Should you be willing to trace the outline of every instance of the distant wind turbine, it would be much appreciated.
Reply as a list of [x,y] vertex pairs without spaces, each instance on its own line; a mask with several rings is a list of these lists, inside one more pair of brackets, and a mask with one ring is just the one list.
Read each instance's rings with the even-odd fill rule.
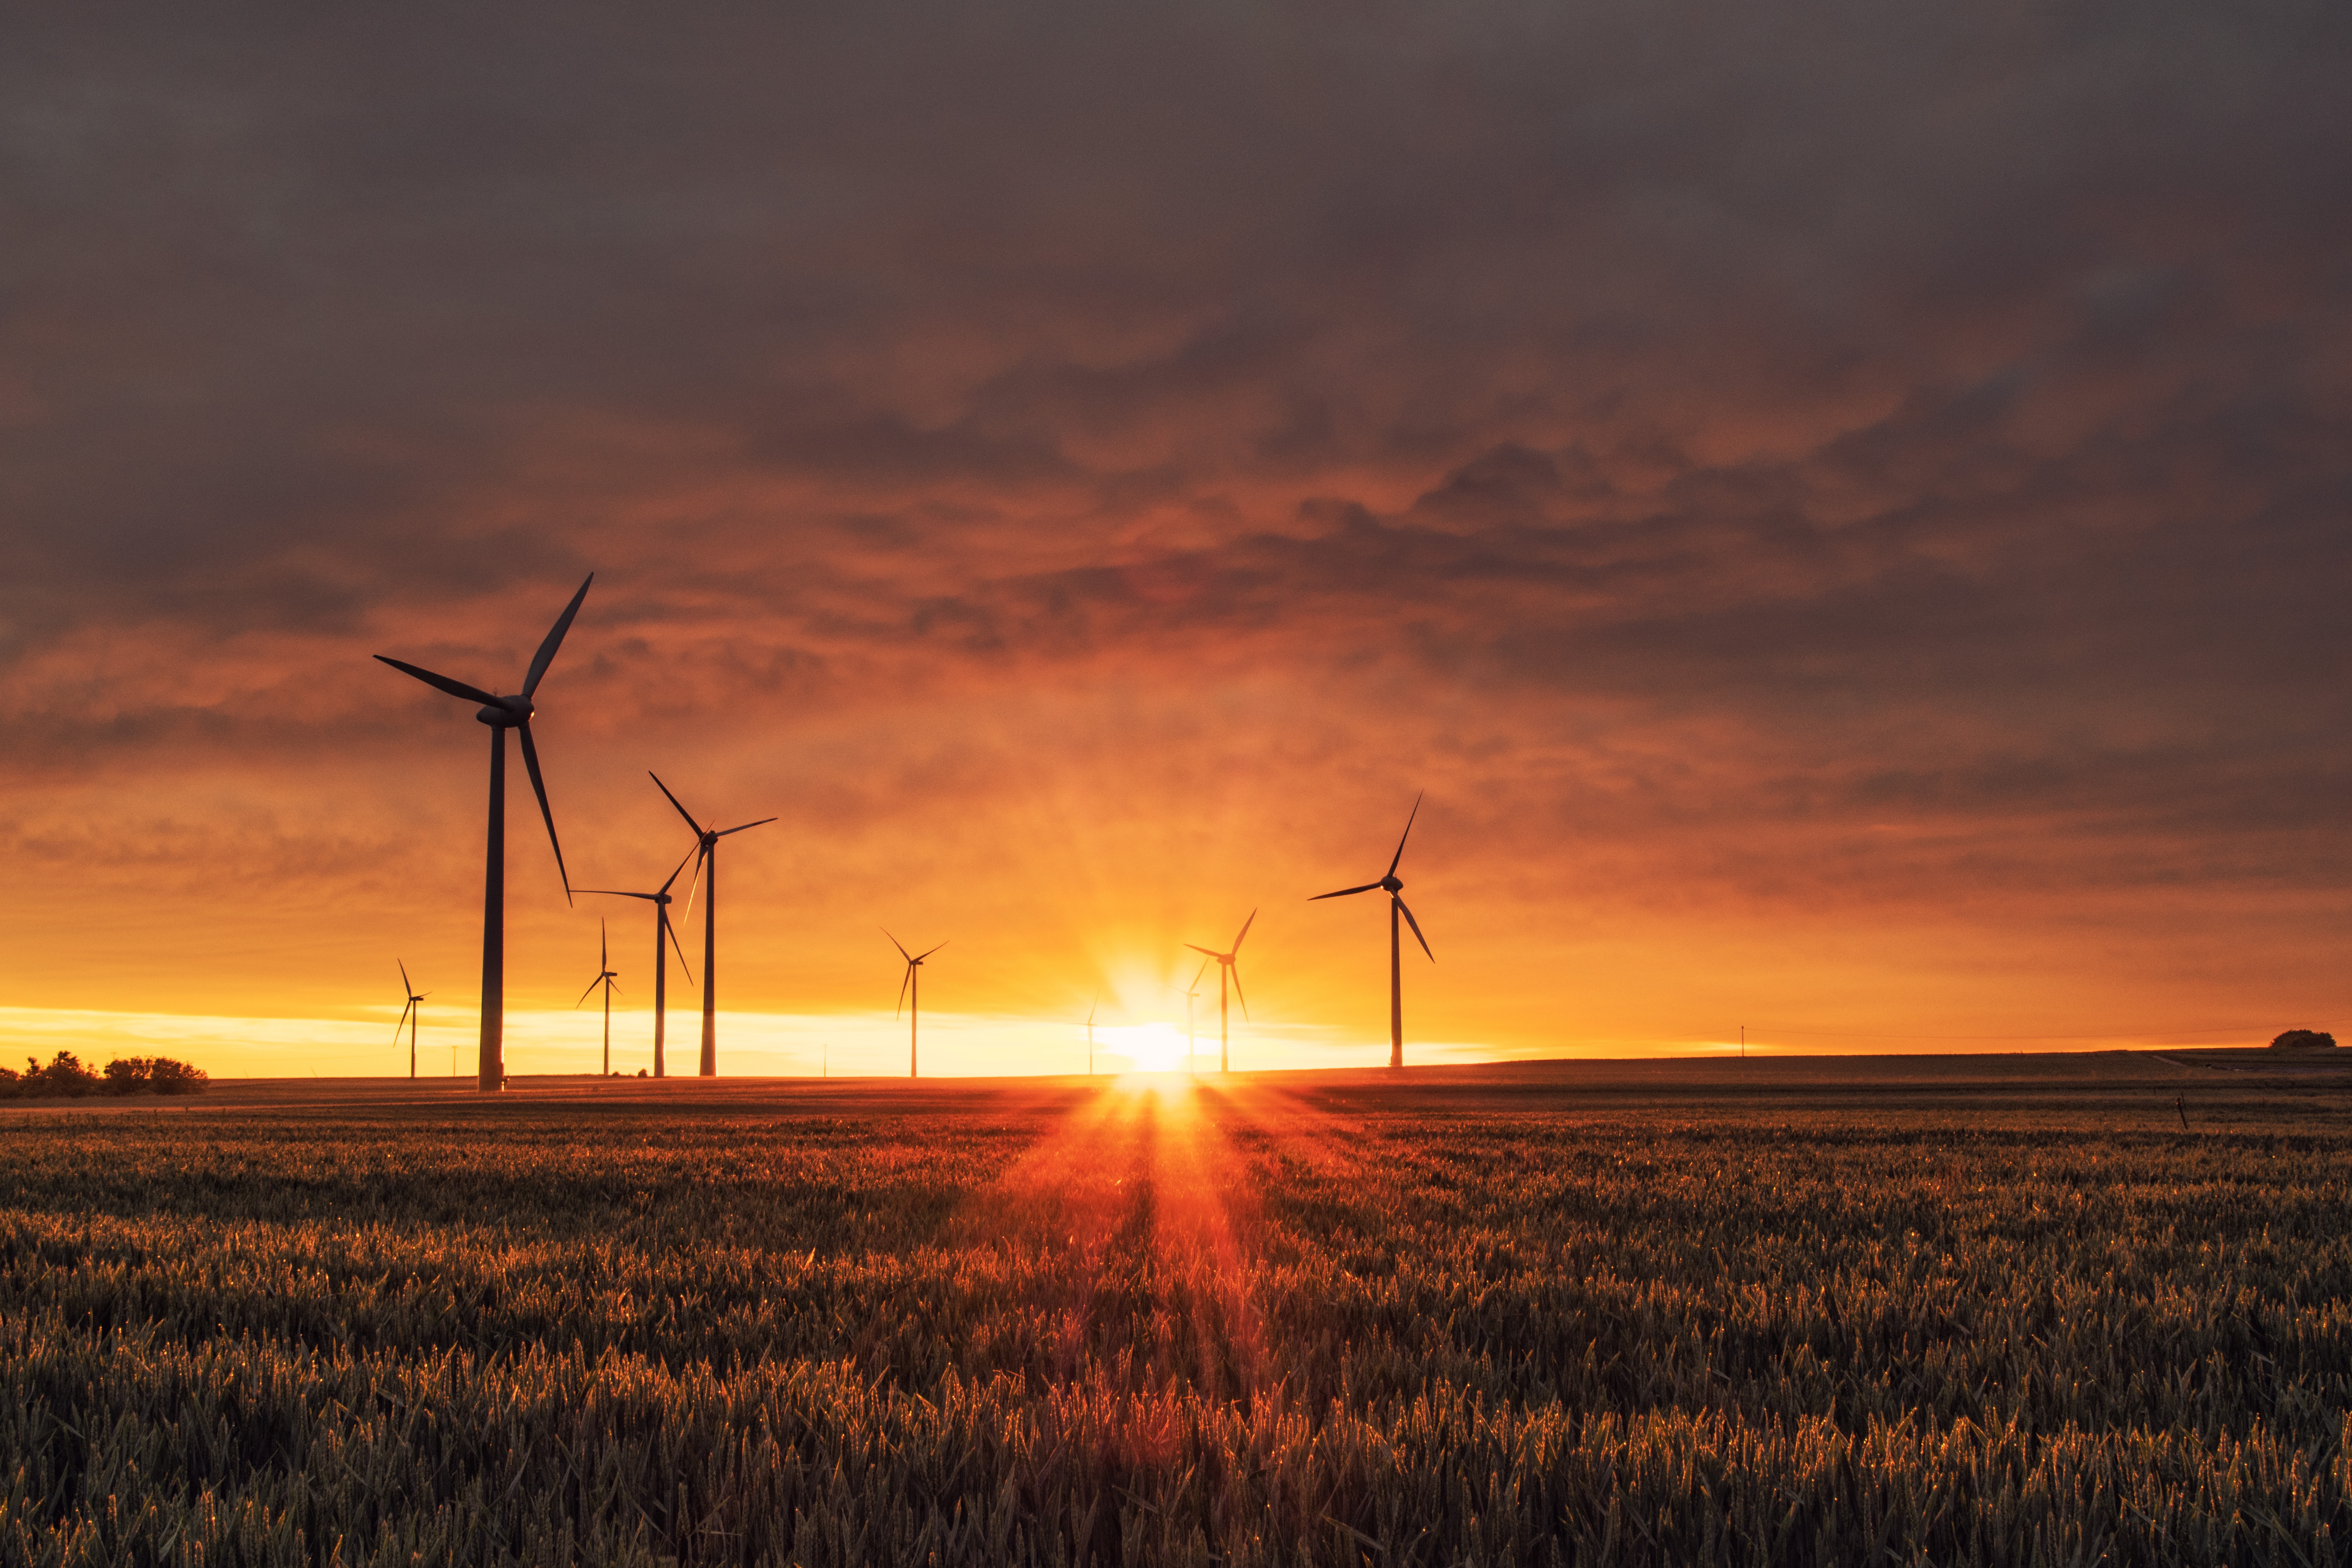
[[1098,994],[1090,1005],[1089,1014],[1086,1023],[1087,1048],[1087,1074],[1090,1078],[1094,1073],[1095,1043],[1094,1038],[1094,1025],[1099,999]]
[[[1201,982],[1211,961],[1205,960],[1191,986],[1181,992],[1187,1002],[1187,1037],[1188,1045],[1186,1067],[1188,1072],[1194,1070],[1193,1062],[1196,1053],[1196,1031],[1194,1022],[1194,1005],[1201,990]],[[1171,984],[1168,989],[1177,989]]]
[[604,989],[604,1076],[610,1078],[610,1015],[612,996],[617,973],[609,968],[609,949],[604,920],[600,916],[600,974],[583,993],[575,1009],[601,986]]
[[1237,953],[1257,911],[1254,910],[1237,935],[1231,949],[1222,953],[1195,944],[1185,944],[1192,950],[1205,954],[1219,964],[1221,976],[1220,992],[1220,1021],[1221,1036],[1220,1073],[1229,1070],[1229,1031],[1227,989],[1229,982],[1234,996],[1241,1000],[1246,1021],[1248,1016],[1245,999],[1238,978]]
[[410,1064],[409,1078],[414,1080],[417,1075],[417,1056],[416,1027],[421,1013],[419,1004],[428,994],[415,994],[412,979],[405,973],[404,962],[396,960],[401,971],[405,1003],[401,1019],[395,1026],[395,1045],[403,1026],[407,1028],[410,1037]]
[[698,836],[696,884],[690,884],[688,901],[690,908],[695,888],[708,875],[708,888],[704,894],[706,916],[704,952],[705,971],[702,983],[702,1024],[698,1076],[717,1076],[715,1026],[715,948],[716,851],[718,839],[778,820],[773,816],[722,830],[703,827],[658,778],[648,773]]
[[1377,889],[1387,891],[1391,903],[1391,1068],[1400,1068],[1403,1066],[1401,988],[1401,951],[1398,918],[1400,911],[1433,963],[1434,957],[1412,914],[1400,896],[1403,885],[1395,873],[1423,796],[1418,795],[1389,869],[1379,881],[1317,896],[1307,901],[1354,895]]
[[653,1074],[656,1079],[665,1076],[666,988],[666,954],[664,938],[677,951],[682,971],[690,985],[694,981],[667,910],[673,900],[669,889],[698,850],[690,850],[658,889],[651,893],[614,889],[579,889],[595,895],[628,897],[651,901],[656,908],[656,961],[653,1005],[655,1021]]
[[547,635],[531,661],[519,695],[499,696],[382,654],[376,658],[446,693],[481,704],[475,717],[492,731],[484,921],[480,1042],[478,1067],[478,1089],[490,1092],[503,1088],[503,931],[505,862],[505,736],[509,728],[518,731],[522,756],[553,847],[569,904],[572,893],[529,724],[535,712],[532,699],[593,582],[592,572]]
[[919,996],[919,967],[929,957],[948,944],[944,942],[919,954],[912,954],[884,927],[884,933],[900,952],[907,965],[899,998],[899,1007],[894,1014],[894,1019],[899,1011],[907,1012],[910,1026],[910,1079],[918,1077],[918,1058]]

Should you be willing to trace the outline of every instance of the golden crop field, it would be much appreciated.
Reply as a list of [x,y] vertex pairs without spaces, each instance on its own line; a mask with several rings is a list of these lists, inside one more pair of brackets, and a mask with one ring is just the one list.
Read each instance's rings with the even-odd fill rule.
[[1505,1068],[1167,1083],[538,1082],[486,1100],[447,1084],[223,1086],[186,1107],[12,1113],[0,1128],[0,1560],[13,1564],[452,1563],[2325,1563],[2352,1559],[2352,1081],[2140,1057],[2015,1062]]

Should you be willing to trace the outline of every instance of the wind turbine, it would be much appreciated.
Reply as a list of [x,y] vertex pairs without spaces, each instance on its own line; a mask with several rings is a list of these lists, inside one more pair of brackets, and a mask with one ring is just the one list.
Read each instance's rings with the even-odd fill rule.
[[1090,1005],[1089,1015],[1086,1022],[1087,1050],[1087,1074],[1090,1078],[1094,1074],[1094,1058],[1095,1054],[1094,1026],[1099,999],[1098,994]]
[[1354,895],[1380,889],[1390,895],[1391,1068],[1400,1069],[1403,1066],[1401,989],[1401,949],[1398,919],[1400,911],[1433,963],[1433,956],[1413,916],[1400,896],[1403,885],[1395,872],[1423,796],[1418,795],[1388,872],[1376,882],[1316,896],[1308,901]]
[[[1206,972],[1209,961],[1205,960],[1190,988],[1181,991],[1187,1001],[1187,1048],[1186,1068],[1187,1072],[1194,1070],[1192,1065],[1196,1053],[1196,1031],[1194,1024],[1194,1005],[1200,992],[1200,984]],[[1171,984],[1166,987],[1171,990],[1178,989]]]
[[550,667],[593,580],[591,573],[543,640],[530,663],[519,695],[499,696],[403,661],[377,654],[377,659],[450,695],[482,704],[474,717],[492,731],[484,921],[480,1042],[478,1067],[478,1089],[488,1092],[503,1088],[503,931],[505,862],[505,736],[509,728],[519,731],[521,753],[550,837],[570,904],[572,894],[530,729],[535,690]]
[[395,1046],[402,1027],[406,1026],[410,1036],[411,1054],[409,1077],[413,1081],[417,1076],[416,1025],[421,1015],[419,1005],[427,994],[414,993],[413,981],[405,973],[404,962],[398,960],[405,998],[404,1012],[395,1026]]
[[698,835],[696,881],[689,888],[689,909],[695,889],[708,871],[704,952],[705,971],[702,984],[702,1023],[698,1076],[717,1076],[715,1026],[715,948],[716,847],[719,839],[778,819],[773,816],[723,830],[706,828],[692,816],[660,780],[649,773],[655,783]]
[[697,851],[690,851],[656,891],[651,893],[612,889],[579,889],[593,894],[626,897],[651,901],[656,908],[656,923],[654,1008],[655,1023],[653,1076],[657,1079],[665,1076],[666,972],[665,935],[678,953],[682,971],[690,985],[694,981],[669,917],[670,888]]
[[1257,911],[1254,910],[1236,937],[1231,950],[1220,952],[1194,944],[1185,944],[1192,950],[1204,954],[1220,964],[1220,1021],[1221,1036],[1220,1073],[1229,1070],[1229,1039],[1227,987],[1229,982],[1233,994],[1241,1000],[1246,1020],[1248,1016],[1245,999],[1238,978],[1237,957],[1238,950]]
[[910,1079],[918,1077],[918,1058],[919,998],[919,970],[924,961],[948,944],[944,942],[919,954],[911,954],[885,927],[884,933],[900,952],[906,963],[906,970],[899,998],[899,1011],[907,1011],[910,1025]]
[[575,1009],[601,986],[604,989],[604,1076],[610,1078],[610,1011],[612,995],[617,975],[609,966],[609,951],[604,922],[600,916],[600,973],[575,1005]]

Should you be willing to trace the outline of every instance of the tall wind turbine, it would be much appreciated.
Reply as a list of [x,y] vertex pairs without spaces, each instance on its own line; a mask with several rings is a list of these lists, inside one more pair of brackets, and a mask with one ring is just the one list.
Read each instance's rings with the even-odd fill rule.
[[610,1014],[612,995],[617,975],[609,966],[609,950],[604,922],[600,916],[600,974],[583,993],[575,1009],[601,986],[604,989],[604,1076],[610,1078]]
[[410,1065],[409,1077],[413,1081],[417,1076],[416,1025],[421,1015],[420,1003],[428,994],[415,994],[412,981],[405,973],[404,962],[398,960],[405,999],[403,1016],[395,1026],[395,1046],[403,1026],[407,1028],[410,1037]]
[[1241,1000],[1246,1021],[1248,1017],[1245,999],[1238,978],[1237,964],[1238,950],[1257,911],[1253,910],[1228,952],[1220,952],[1194,944],[1185,944],[1192,950],[1205,954],[1219,964],[1221,976],[1220,992],[1220,1023],[1221,1036],[1220,1073],[1229,1070],[1229,1035],[1227,989],[1229,983],[1234,995]]
[[509,728],[519,731],[521,753],[551,838],[569,904],[572,893],[530,728],[535,691],[555,656],[593,580],[592,572],[547,635],[531,661],[519,695],[499,696],[382,654],[376,658],[444,692],[481,704],[475,717],[492,731],[484,921],[480,1040],[478,1066],[478,1089],[490,1092],[503,1088],[503,931],[505,862],[505,738]]
[[884,933],[900,952],[906,963],[905,976],[899,996],[899,1011],[907,1012],[910,1025],[910,1079],[918,1077],[918,1058],[919,999],[919,971],[924,961],[948,944],[944,942],[919,954],[910,954],[885,927]]
[[669,890],[677,877],[698,851],[690,850],[658,889],[651,893],[614,889],[579,889],[591,894],[628,897],[651,901],[656,908],[656,955],[654,994],[655,1020],[653,1077],[665,1077],[666,971],[665,936],[679,955],[682,971],[690,985],[694,981],[667,910],[673,898]]
[[1395,873],[1423,796],[1418,795],[1388,872],[1376,882],[1316,896],[1308,901],[1348,896],[1380,889],[1390,895],[1391,1068],[1400,1069],[1403,1066],[1401,989],[1401,949],[1398,919],[1400,911],[1433,963],[1433,956],[1410,909],[1400,897],[1403,884]]
[[692,816],[660,780],[649,773],[650,776],[698,836],[696,883],[689,886],[689,909],[695,889],[708,873],[708,888],[704,895],[706,914],[704,952],[705,972],[702,984],[702,1024],[698,1076],[717,1077],[715,1026],[715,948],[716,849],[719,839],[778,819],[773,816],[723,830],[706,828]]

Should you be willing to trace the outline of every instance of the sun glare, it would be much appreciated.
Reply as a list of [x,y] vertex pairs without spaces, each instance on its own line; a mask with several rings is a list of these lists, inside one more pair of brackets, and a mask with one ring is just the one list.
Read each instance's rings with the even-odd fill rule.
[[1115,1026],[1098,1031],[1109,1052],[1127,1058],[1135,1072],[1173,1072],[1185,1066],[1186,1044],[1182,1032],[1169,1023],[1156,1022],[1143,1025]]

